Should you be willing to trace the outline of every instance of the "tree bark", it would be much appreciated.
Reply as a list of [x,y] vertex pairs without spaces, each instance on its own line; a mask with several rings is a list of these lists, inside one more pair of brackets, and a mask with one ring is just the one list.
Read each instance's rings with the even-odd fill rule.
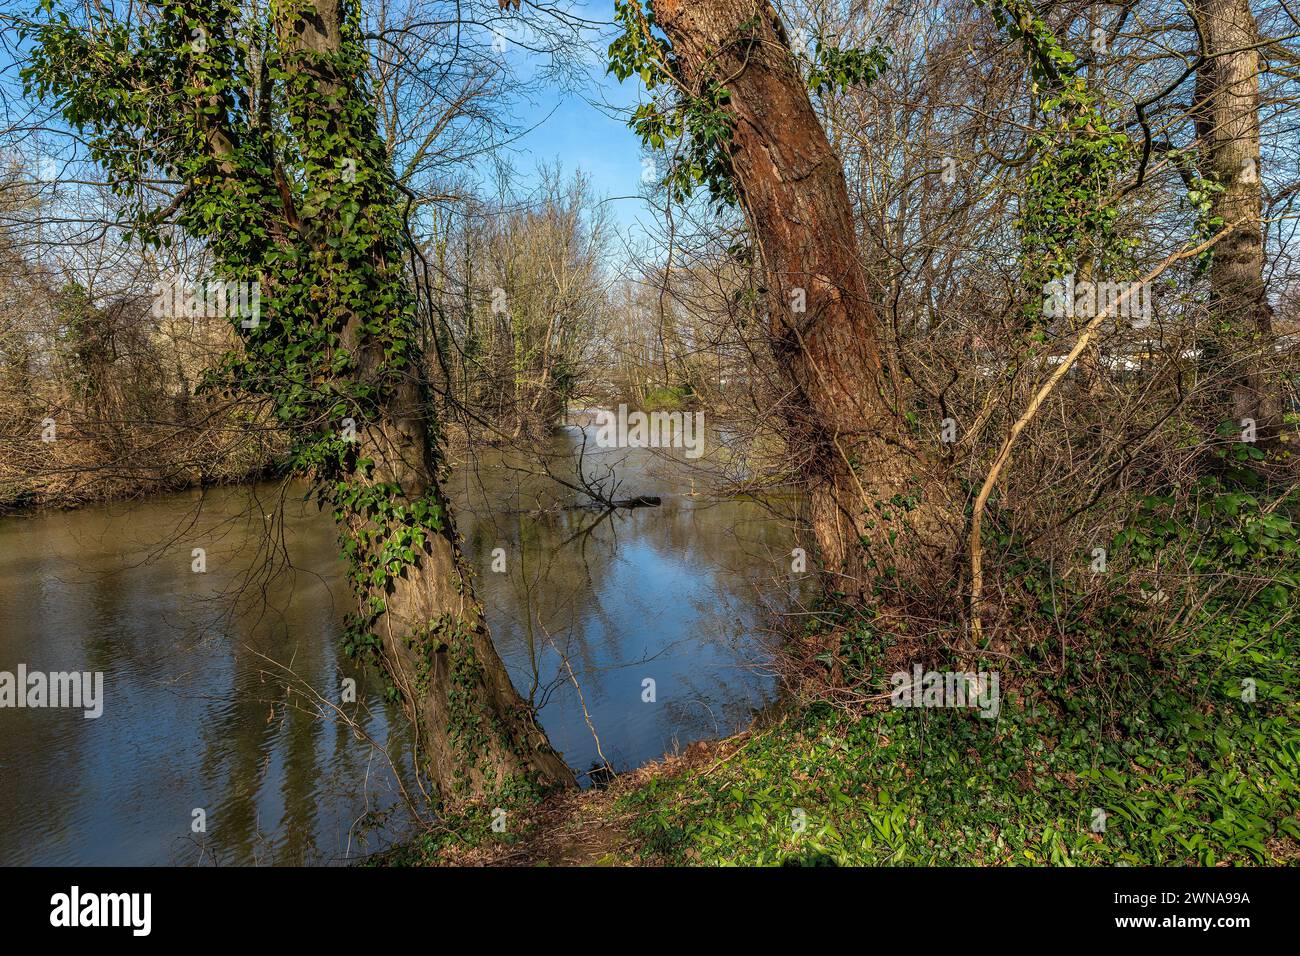
[[774,353],[792,388],[784,413],[791,443],[802,454],[809,483],[807,517],[832,587],[854,601],[898,589],[940,590],[951,598],[957,543],[963,523],[948,479],[933,452],[916,439],[900,418],[900,383],[890,382],[881,361],[879,321],[870,296],[870,280],[860,262],[852,210],[840,161],[830,145],[793,58],[779,17],[767,0],[655,0],[654,9],[688,89],[696,94],[707,81],[722,82],[729,94],[725,109],[734,125],[728,155],[750,231],[768,276],[770,336]]
[[1224,186],[1214,197],[1210,213],[1228,224],[1246,220],[1214,250],[1210,270],[1210,333],[1206,338],[1209,371],[1222,382],[1220,402],[1230,408],[1235,425],[1249,418],[1256,423],[1257,439],[1267,441],[1277,436],[1281,421],[1281,393],[1277,384],[1269,380],[1268,369],[1274,354],[1272,319],[1264,278],[1264,246],[1259,105],[1261,63],[1258,27],[1247,0],[1199,0],[1192,6],[1203,40],[1203,58],[1197,73],[1194,109],[1203,176]]
[[[427,400],[423,361],[396,377],[384,367],[393,360],[354,316],[343,325],[342,342],[358,359],[355,374],[362,382],[389,381],[364,423],[358,423],[359,458],[370,458],[375,466],[364,478],[357,472],[350,481],[394,486],[390,505],[410,508],[421,502],[434,506],[442,515],[440,533],[432,534],[384,595],[385,609],[375,622],[383,662],[416,729],[421,768],[447,803],[460,803],[496,794],[520,779],[539,785],[574,785],[573,774],[550,745],[528,705],[519,697],[493,644],[459,548],[451,508],[438,483],[439,462],[432,408]],[[344,15],[341,0],[315,0],[283,10],[276,25],[289,68],[310,78],[310,114],[293,117],[304,129],[347,130],[349,122],[334,114],[347,108],[346,97],[358,95],[354,86],[332,72],[332,56],[341,50]],[[338,515],[344,532],[360,542],[375,527],[373,514],[363,509],[342,507]],[[404,278],[389,266],[392,250],[379,243],[373,248],[374,263],[389,269],[385,280],[400,286]],[[321,235],[347,226],[322,214],[310,226]],[[362,585],[357,595],[363,610],[372,593]],[[371,155],[362,144],[355,144],[357,157]],[[381,191],[373,198],[395,202]],[[401,303],[403,297],[395,292],[387,298]],[[311,188],[331,188],[326,181]]]

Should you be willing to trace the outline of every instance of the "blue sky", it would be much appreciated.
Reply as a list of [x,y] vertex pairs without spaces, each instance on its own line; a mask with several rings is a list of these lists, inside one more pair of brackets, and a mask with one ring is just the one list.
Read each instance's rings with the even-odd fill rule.
[[[651,212],[639,198],[643,154],[639,140],[626,125],[626,115],[615,111],[634,108],[645,91],[636,77],[622,83],[605,72],[605,50],[612,35],[613,0],[561,0],[555,5],[593,24],[608,25],[606,29],[588,31],[587,76],[573,78],[568,87],[527,82],[536,75],[535,55],[513,42],[505,55],[527,86],[511,105],[510,130],[517,135],[506,153],[523,187],[535,180],[538,164],[559,164],[567,174],[579,169],[589,175],[594,195],[605,200],[606,212],[625,239],[639,244],[642,234],[637,221],[648,222]],[[0,75],[10,97],[21,97],[8,44],[0,47]],[[509,40],[510,12],[494,21]]]
[[[596,196],[607,199],[608,213],[621,232],[637,234],[636,223],[649,217],[648,207],[640,199],[643,151],[639,140],[626,124],[626,115],[615,111],[634,109],[645,90],[635,77],[622,83],[605,71],[604,50],[609,38],[593,35],[588,83],[575,91],[550,85],[514,103],[515,129],[526,130],[509,148],[510,161],[525,182],[529,181],[539,163],[560,164],[567,174],[579,169],[589,175]],[[593,0],[573,4],[572,12],[589,20],[611,23],[613,12],[613,0]],[[530,69],[524,61],[516,66],[526,75]]]

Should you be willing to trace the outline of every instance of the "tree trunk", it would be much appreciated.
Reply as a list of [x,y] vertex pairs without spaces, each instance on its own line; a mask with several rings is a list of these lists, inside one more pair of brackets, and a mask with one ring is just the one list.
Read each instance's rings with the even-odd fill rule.
[[948,480],[931,454],[908,430],[899,417],[897,383],[890,382],[881,362],[878,318],[869,297],[869,279],[860,263],[852,213],[841,164],[831,147],[794,62],[780,19],[767,0],[657,0],[653,8],[688,87],[696,94],[708,81],[722,82],[730,96],[724,108],[734,124],[729,153],[734,179],[752,236],[768,275],[772,348],[793,392],[784,409],[790,439],[810,482],[807,517],[832,587],[854,601],[906,585],[909,590],[940,591],[953,598],[952,573],[962,521]]
[[[514,777],[544,785],[573,783],[572,774],[536,722],[529,707],[516,692],[494,646],[457,543],[450,505],[437,485],[433,446],[426,424],[428,406],[416,382],[388,399],[379,419],[361,432],[362,453],[377,462],[371,480],[399,485],[402,493],[392,496],[392,505],[409,507],[422,500],[437,505],[443,514],[442,533],[432,536],[415,564],[397,578],[386,598],[386,611],[374,624],[381,637],[385,669],[396,684],[417,731],[425,769],[446,800],[477,799],[503,790]],[[343,519],[350,530],[364,530],[369,518],[354,512]]]
[[1246,419],[1254,420],[1258,439],[1266,441],[1276,437],[1281,421],[1281,398],[1279,386],[1268,379],[1274,353],[1272,317],[1263,276],[1265,252],[1264,247],[1259,106],[1261,64],[1258,28],[1247,0],[1200,0],[1192,7],[1202,35],[1204,59],[1196,76],[1195,113],[1203,176],[1225,187],[1214,196],[1210,212],[1226,225],[1247,220],[1215,248],[1210,268],[1210,334],[1206,337],[1209,371],[1222,382],[1221,404],[1230,409],[1235,425]]
[[[382,598],[384,610],[373,621],[380,657],[414,723],[422,768],[447,803],[458,803],[499,793],[515,782],[573,785],[574,777],[535,721],[530,708],[516,692],[489,635],[458,545],[450,506],[438,484],[439,463],[432,406],[427,399],[422,360],[394,372],[388,347],[345,313],[341,342],[357,360],[354,375],[361,382],[386,384],[357,427],[358,457],[375,463],[368,472],[358,468],[346,480],[366,488],[384,487],[389,509],[432,508],[435,528],[397,575],[380,589],[353,578],[363,615],[372,598]],[[305,95],[286,97],[294,126],[310,137],[316,129],[337,139],[339,150],[353,150],[358,159],[384,153],[367,149],[364,142],[346,143],[349,129],[356,130],[357,88],[334,70],[334,57],[341,50],[344,8],[340,0],[317,0],[281,11],[276,22],[289,70],[303,79]],[[373,508],[345,499],[336,503],[336,517],[362,559],[378,557],[389,540]],[[399,304],[404,301],[400,261],[391,248],[399,237],[383,236],[370,252],[390,287],[374,291]],[[369,200],[378,203],[395,201],[383,177],[365,169]],[[326,208],[310,225],[320,235],[346,233],[347,227]],[[364,205],[356,221],[384,221]],[[326,171],[311,188],[331,190]],[[323,321],[333,318],[322,303]]]

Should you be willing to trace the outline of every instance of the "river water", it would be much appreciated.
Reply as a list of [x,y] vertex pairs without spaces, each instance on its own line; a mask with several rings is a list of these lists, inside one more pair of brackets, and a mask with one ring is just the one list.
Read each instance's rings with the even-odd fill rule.
[[[0,672],[91,671],[103,674],[103,713],[95,720],[72,708],[0,708],[0,864],[282,864],[339,862],[365,855],[410,832],[396,780],[409,781],[404,723],[377,675],[348,661],[338,640],[349,597],[331,519],[303,500],[304,485],[263,485],[192,492],[32,517],[0,519]],[[772,608],[787,602],[797,585],[789,579],[790,525],[755,502],[709,498],[688,463],[661,450],[586,451],[582,473],[594,478],[616,475],[619,496],[660,495],[662,505],[607,514],[562,506],[586,500],[538,473],[537,466],[494,451],[457,466],[448,485],[494,639],[519,691],[535,701],[552,743],[579,773],[593,766],[601,751],[616,770],[626,770],[699,739],[734,733],[775,693],[768,668]],[[553,473],[573,480],[575,449],[591,446],[593,430],[569,426],[555,438]],[[356,681],[356,703],[340,698],[348,678]]]

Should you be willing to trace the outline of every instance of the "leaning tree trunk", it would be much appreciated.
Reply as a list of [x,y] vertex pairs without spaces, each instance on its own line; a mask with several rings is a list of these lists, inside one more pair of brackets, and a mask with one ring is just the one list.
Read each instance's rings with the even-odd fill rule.
[[[375,399],[356,423],[357,459],[374,463],[345,477],[356,492],[335,497],[335,514],[353,548],[354,567],[381,568],[394,555],[392,514],[431,516],[408,526],[430,531],[401,558],[401,569],[378,586],[354,574],[363,617],[375,598],[384,609],[370,621],[384,669],[396,685],[417,732],[422,767],[446,802],[460,802],[498,793],[513,782],[571,785],[574,777],[536,723],[530,707],[519,697],[493,644],[458,545],[450,507],[438,484],[440,462],[421,357],[409,335],[412,361],[394,368],[393,342],[374,336],[360,317],[348,314],[347,295],[331,291],[322,296],[322,319],[342,325],[341,343],[355,359],[353,381],[374,384]],[[291,126],[306,141],[319,134],[326,149],[357,158],[362,186],[356,225],[390,221],[395,198],[382,171],[365,168],[369,157],[385,157],[372,140],[377,136],[356,84],[338,72],[345,12],[342,0],[313,0],[277,9],[276,27],[289,76],[286,100]],[[401,274],[400,237],[381,228],[366,263],[338,263],[328,237],[345,238],[354,226],[337,215],[338,206],[324,201],[309,227],[316,232],[314,256],[339,270],[338,283],[355,282],[358,275],[379,275],[379,285],[370,293],[399,310],[410,303]],[[344,188],[327,168],[308,187],[325,193]],[[381,509],[369,504],[374,489],[381,492]]]
[[[360,435],[361,453],[377,463],[368,480],[401,488],[389,496],[393,507],[410,507],[419,502],[432,504],[442,513],[441,532],[431,536],[413,564],[393,580],[385,599],[386,611],[372,624],[381,636],[384,668],[398,688],[417,732],[423,767],[446,800],[466,800],[497,793],[513,779],[542,784],[571,784],[573,774],[550,745],[528,705],[519,697],[493,644],[458,545],[450,505],[438,486],[432,440],[425,420],[429,408],[418,382],[399,388]],[[370,515],[353,511],[342,517],[348,531],[362,532],[371,527]]]
[[1211,213],[1227,225],[1243,222],[1215,248],[1210,268],[1210,334],[1206,336],[1207,366],[1221,386],[1221,404],[1230,409],[1235,425],[1247,419],[1255,421],[1257,435],[1262,441],[1276,437],[1281,421],[1280,389],[1268,376],[1274,353],[1273,319],[1263,275],[1265,260],[1263,224],[1259,105],[1261,60],[1258,28],[1247,0],[1198,0],[1193,9],[1203,40],[1203,58],[1196,77],[1195,114],[1203,175],[1224,187],[1212,200]]
[[688,88],[697,93],[710,82],[722,82],[729,95],[724,107],[733,126],[729,155],[734,181],[768,278],[771,345],[793,393],[784,408],[789,437],[809,478],[808,519],[832,588],[857,601],[903,583],[910,588],[940,590],[953,597],[950,574],[962,521],[947,480],[932,455],[908,430],[897,413],[898,392],[881,365],[878,318],[869,297],[869,280],[860,262],[852,214],[841,163],[831,148],[792,55],[780,19],[767,0],[656,0],[653,8]]
[[357,0],[272,0],[255,10],[237,4],[182,1],[158,6],[143,26],[123,25],[97,9],[86,13],[88,28],[53,10],[34,36],[31,73],[42,95],[56,97],[65,118],[95,139],[94,154],[117,181],[142,176],[139,156],[145,155],[183,185],[171,206],[148,213],[137,225],[149,235],[175,212],[178,224],[205,244],[223,279],[258,284],[260,309],[251,324],[233,316],[244,346],[222,364],[229,386],[257,392],[293,437],[293,466],[313,474],[318,499],[334,512],[359,610],[348,635],[352,648],[375,652],[417,727],[421,775],[452,805],[514,789],[516,784],[575,784],[571,773],[547,742],[495,651],[461,557],[450,511],[438,483],[440,459],[415,298],[405,279],[406,237],[394,177],[366,83],[368,63]]

